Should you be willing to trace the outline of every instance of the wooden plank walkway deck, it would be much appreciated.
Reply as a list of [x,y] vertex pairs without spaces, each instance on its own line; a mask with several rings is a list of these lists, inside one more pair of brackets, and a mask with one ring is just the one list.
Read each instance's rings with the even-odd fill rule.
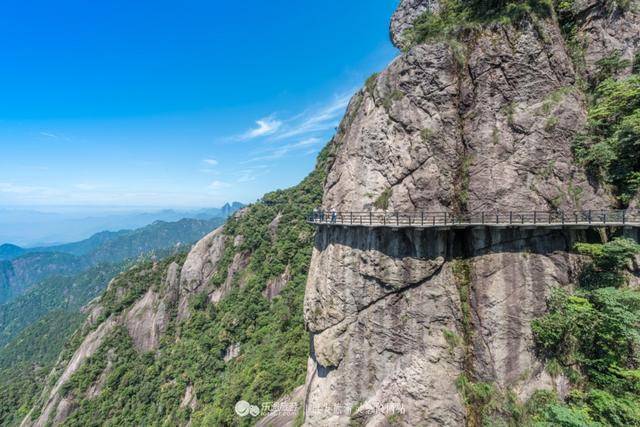
[[315,212],[306,219],[308,223],[319,226],[377,227],[398,228],[432,228],[441,229],[483,227],[506,228],[582,228],[609,227],[640,227],[640,210],[587,210],[583,211],[555,211],[551,212],[541,211],[482,212],[464,214],[454,214],[447,212]]

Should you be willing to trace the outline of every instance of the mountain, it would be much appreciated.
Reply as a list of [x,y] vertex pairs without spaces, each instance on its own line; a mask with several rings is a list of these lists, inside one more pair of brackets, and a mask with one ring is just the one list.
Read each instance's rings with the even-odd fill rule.
[[[181,210],[167,209],[148,212],[131,209],[102,208],[102,210],[78,207],[65,209],[59,208],[57,212],[43,212],[32,210],[13,208],[0,208],[0,242],[12,242],[21,246],[35,247],[50,246],[57,244],[78,241],[105,230],[111,231],[140,228],[157,221],[175,222],[183,218],[200,219],[206,220],[216,217],[229,215],[229,210],[223,212],[222,208],[206,208],[191,210]],[[230,207],[235,208],[242,205],[235,201]]]
[[124,268],[125,264],[119,263],[101,264],[82,272],[72,275],[56,275],[43,280],[35,285],[29,290],[8,303],[0,306],[0,348],[4,347],[10,341],[21,331],[34,322],[51,311],[62,310],[69,312],[79,312],[82,306],[102,293],[111,279]]
[[[83,322],[86,316],[80,309],[97,296],[101,295],[113,277],[136,262],[142,262],[141,255],[146,259],[160,258],[188,250],[190,243],[198,239],[225,220],[220,217],[209,220],[184,219],[174,223],[158,221],[142,229],[112,233],[101,233],[85,241],[57,247],[53,250],[65,250],[78,255],[62,254],[57,252],[28,254],[24,257],[41,256],[66,256],[83,259],[92,266],[79,273],[51,275],[35,284],[23,294],[0,307],[0,399],[3,403],[0,407],[0,424],[5,425],[18,424],[25,414],[21,412],[28,409],[35,401],[46,380],[47,375],[70,336]],[[12,260],[19,263],[22,257]]]
[[13,299],[24,292],[36,283],[52,275],[65,274],[71,274],[82,270],[90,266],[90,261],[87,259],[70,254],[53,252],[49,253],[39,253],[27,253],[11,260],[7,261],[0,261],[0,304],[3,304]]
[[184,219],[174,222],[157,221],[140,229],[98,233],[83,241],[50,247],[26,249],[11,252],[22,254],[9,260],[0,261],[0,304],[7,303],[37,283],[51,276],[58,275],[71,275],[100,263],[116,263],[148,253],[154,250],[188,244],[198,239],[208,231],[218,226],[225,220],[222,216],[206,220]]
[[236,419],[233,406],[242,397],[255,401],[272,401],[304,384],[309,343],[302,317],[302,300],[313,241],[313,228],[305,222],[306,213],[320,202],[325,172],[331,160],[330,147],[321,154],[316,170],[298,186],[265,195],[260,202],[240,210],[224,225],[204,237],[186,254],[178,254],[159,261],[146,261],[135,265],[112,280],[104,294],[86,307],[87,320],[71,339],[44,384],[42,393],[21,395],[11,388],[3,394],[15,409],[3,408],[7,420],[17,418],[16,408],[32,402],[34,409],[24,418],[25,424],[45,425],[48,419],[75,425],[111,423],[121,425],[186,424],[190,419],[194,425],[229,425]]
[[455,216],[476,212],[517,211],[561,211],[637,207],[640,92],[640,18],[638,1],[574,1],[570,2],[402,0],[391,22],[391,38],[403,52],[383,71],[369,78],[352,99],[337,132],[319,156],[316,169],[297,186],[265,195],[195,244],[188,253],[138,263],[116,277],[104,293],[85,308],[87,319],[68,341],[47,378],[22,394],[5,388],[0,413],[25,425],[179,425],[188,426],[275,425],[402,426],[557,425],[567,426],[640,425],[640,333],[640,231],[635,228],[578,228],[458,227],[431,229],[353,226],[309,226],[304,215],[318,205],[344,212],[443,211]]
[[9,260],[17,257],[25,253],[25,249],[15,245],[11,244],[2,244],[0,247],[0,261]]

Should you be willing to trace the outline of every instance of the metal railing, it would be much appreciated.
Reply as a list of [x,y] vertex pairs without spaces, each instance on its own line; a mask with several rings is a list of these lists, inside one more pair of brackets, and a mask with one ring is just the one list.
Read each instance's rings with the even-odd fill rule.
[[484,212],[457,214],[446,212],[315,212],[308,217],[308,223],[323,225],[405,227],[425,228],[430,227],[467,226],[546,226],[555,225],[610,226],[622,225],[627,226],[640,226],[640,210],[595,210],[573,211],[537,211]]

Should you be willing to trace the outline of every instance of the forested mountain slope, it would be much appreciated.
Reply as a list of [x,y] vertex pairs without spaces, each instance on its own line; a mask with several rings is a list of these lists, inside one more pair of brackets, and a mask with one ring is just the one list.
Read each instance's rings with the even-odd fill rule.
[[217,217],[209,219],[184,219],[174,222],[157,221],[147,226],[133,230],[124,230],[116,232],[102,232],[82,241],[68,244],[43,248],[25,249],[19,250],[12,246],[3,245],[6,260],[0,262],[0,305],[10,301],[23,293],[35,284],[49,277],[57,275],[72,275],[100,263],[116,263],[148,253],[154,250],[164,249],[179,245],[185,245],[197,240],[210,230],[223,223],[226,217]]
[[[76,274],[57,274],[46,278],[35,284],[23,294],[0,306],[0,402],[0,420],[3,424],[14,425],[22,419],[45,385],[46,377],[66,341],[87,316],[80,309],[94,298],[102,294],[110,281],[115,275],[137,262],[147,259],[155,259],[186,251],[192,242],[199,239],[222,222],[222,217],[206,220],[185,219],[174,223],[157,222],[141,229],[114,233],[102,233],[79,243],[60,246],[55,250],[68,250],[76,255],[54,252],[44,252],[28,253],[12,260],[16,262],[34,256],[55,257],[62,256],[85,260],[90,267]],[[125,259],[130,255],[136,258]]]
[[[238,422],[234,409],[235,402],[243,398],[257,403],[272,401],[304,383],[308,342],[302,318],[302,302],[313,239],[313,228],[305,223],[305,214],[320,202],[323,182],[333,147],[331,143],[320,155],[317,168],[299,186],[265,195],[261,201],[238,212],[223,226],[203,238],[189,253],[137,264],[114,279],[105,293],[88,307],[89,317],[80,330],[75,334],[50,375],[47,387],[24,420],[25,425],[44,425],[52,421],[57,424],[76,425],[111,423],[115,425],[187,425],[230,425]],[[244,419],[249,424],[256,419]]]

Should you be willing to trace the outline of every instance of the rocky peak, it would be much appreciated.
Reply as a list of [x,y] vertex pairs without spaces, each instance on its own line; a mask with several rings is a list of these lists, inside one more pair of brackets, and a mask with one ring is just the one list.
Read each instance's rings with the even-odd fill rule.
[[438,0],[402,0],[391,18],[390,29],[390,36],[393,44],[400,49],[406,47],[407,42],[404,38],[405,32],[412,27],[415,20],[423,13],[428,10],[435,11],[438,9]]

